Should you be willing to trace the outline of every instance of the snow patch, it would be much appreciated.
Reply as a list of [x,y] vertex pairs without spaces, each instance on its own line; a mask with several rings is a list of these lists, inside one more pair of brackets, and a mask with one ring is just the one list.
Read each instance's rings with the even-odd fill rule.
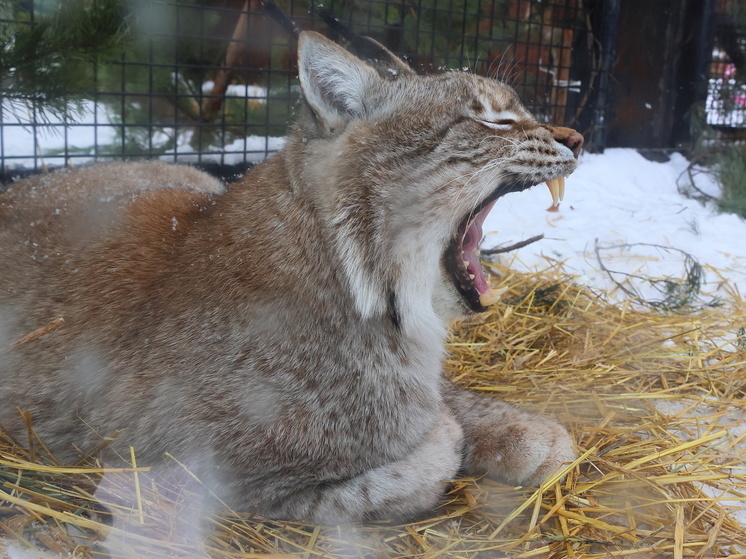
[[[720,213],[713,207],[682,196],[676,184],[689,165],[685,157],[675,152],[667,163],[649,162],[634,149],[609,149],[603,154],[583,154],[578,169],[567,179],[565,199],[557,212],[546,212],[552,202],[546,188],[539,185],[527,191],[512,194],[500,199],[483,226],[486,236],[482,244],[484,248],[513,243],[543,233],[545,239],[502,257],[511,266],[522,271],[538,271],[557,261],[562,261],[567,272],[578,276],[577,282],[623,296],[598,263],[595,245],[620,247],[615,251],[606,251],[602,256],[609,258],[608,267],[619,266],[625,271],[647,277],[680,277],[686,253],[692,255],[706,270],[703,292],[713,296],[724,293],[726,278],[741,295],[746,292],[746,221],[736,215]],[[713,193],[717,188],[712,179],[703,174],[698,176],[697,186]],[[643,245],[656,245],[683,250],[642,249]]]

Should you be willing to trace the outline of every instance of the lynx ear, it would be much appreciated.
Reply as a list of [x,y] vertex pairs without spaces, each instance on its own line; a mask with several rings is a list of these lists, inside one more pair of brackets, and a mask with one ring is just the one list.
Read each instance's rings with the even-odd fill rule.
[[302,90],[307,101],[322,120],[328,124],[341,121],[346,122],[356,118],[365,117],[367,113],[366,100],[373,86],[383,82],[374,69],[341,47],[317,33],[308,31],[301,33],[299,39],[299,76]]

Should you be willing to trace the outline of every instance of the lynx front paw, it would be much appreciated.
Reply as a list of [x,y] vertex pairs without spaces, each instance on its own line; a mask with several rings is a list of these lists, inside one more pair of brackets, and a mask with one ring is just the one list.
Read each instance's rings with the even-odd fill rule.
[[266,516],[289,519],[306,518],[316,523],[329,525],[375,519],[386,519],[406,522],[436,506],[448,488],[447,481],[455,478],[460,467],[463,438],[462,427],[450,412],[444,412],[436,424],[417,447],[397,461],[385,464],[354,477],[336,482],[328,482],[264,507],[260,512]]
[[503,482],[516,485],[537,486],[565,463],[573,461],[576,457],[572,441],[567,431],[558,424],[542,418],[531,417],[521,412],[520,417],[511,420],[505,424],[481,430],[479,438],[473,442],[470,455],[467,459],[467,469],[474,473],[484,474]]

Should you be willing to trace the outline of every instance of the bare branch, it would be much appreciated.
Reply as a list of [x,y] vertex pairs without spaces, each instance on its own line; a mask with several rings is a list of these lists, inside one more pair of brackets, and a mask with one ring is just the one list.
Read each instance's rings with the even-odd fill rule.
[[540,240],[544,238],[544,234],[539,234],[517,243],[503,247],[497,247],[490,249],[482,250],[481,254],[487,255],[491,255],[504,253],[513,251],[522,248]]

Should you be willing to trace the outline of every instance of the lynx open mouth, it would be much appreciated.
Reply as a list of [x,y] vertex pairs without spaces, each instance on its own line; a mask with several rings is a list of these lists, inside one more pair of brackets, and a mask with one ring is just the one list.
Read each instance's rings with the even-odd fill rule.
[[[483,235],[482,226],[498,199],[509,192],[521,191],[536,185],[518,181],[507,186],[502,186],[463,219],[454,237],[444,255],[446,267],[456,288],[462,296],[467,306],[475,312],[484,312],[490,306],[497,302],[506,288],[494,289],[490,287],[480,260],[479,244]],[[565,184],[565,177],[549,179],[546,183],[552,197],[553,206],[557,207],[564,196]]]

